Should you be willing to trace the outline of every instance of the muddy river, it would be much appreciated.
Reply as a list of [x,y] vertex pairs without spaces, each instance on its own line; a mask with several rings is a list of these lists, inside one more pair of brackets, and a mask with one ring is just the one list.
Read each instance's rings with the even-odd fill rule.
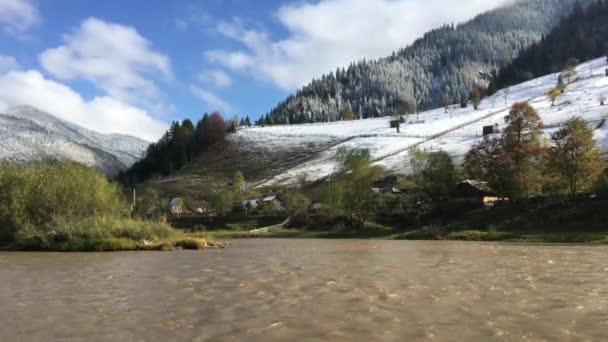
[[49,253],[0,253],[0,341],[299,341],[407,341],[431,339],[441,341],[502,340],[506,341],[577,340],[608,340],[608,247],[560,245],[551,246],[484,243],[351,240],[234,240],[228,249],[202,251],[71,254]]

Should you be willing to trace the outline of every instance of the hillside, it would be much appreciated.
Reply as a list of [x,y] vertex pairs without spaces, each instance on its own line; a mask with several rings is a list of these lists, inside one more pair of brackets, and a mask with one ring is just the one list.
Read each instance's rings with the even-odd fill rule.
[[[552,74],[505,89],[483,100],[478,110],[453,105],[446,114],[443,108],[432,110],[408,117],[399,134],[389,127],[389,118],[381,118],[325,123],[244,128],[228,136],[226,141],[211,148],[185,167],[168,177],[158,179],[147,183],[165,195],[196,196],[215,185],[230,182],[233,174],[237,169],[242,171],[249,182],[256,186],[265,187],[289,185],[305,179],[309,182],[321,180],[333,173],[336,168],[334,157],[340,147],[369,149],[376,164],[384,167],[390,173],[408,174],[408,152],[413,147],[429,150],[445,150],[459,162],[471,146],[482,139],[482,126],[498,124],[504,126],[504,119],[513,103],[521,101],[529,101],[544,121],[547,137],[562,123],[574,116],[581,116],[595,129],[608,115],[608,106],[600,105],[599,97],[608,93],[608,77],[604,76],[608,64],[604,57],[580,65],[577,69],[577,79],[567,86],[565,93],[556,102],[554,108],[544,94],[556,85],[559,74]],[[608,126],[595,130],[595,138],[603,149],[608,149]]]
[[59,160],[70,160],[94,167],[108,175],[112,176],[129,167],[143,155],[149,143],[140,139],[130,136],[115,134],[101,134],[70,123],[32,107],[26,106],[12,108],[4,113],[0,113],[0,161],[25,162],[44,159]]
[[608,23],[606,19],[608,15],[608,2],[602,0],[591,4],[586,8],[576,5],[571,14],[561,20],[559,24],[538,42],[527,48],[516,58],[500,70],[494,82],[493,89],[499,89],[526,81],[535,76],[540,76],[560,71],[569,60],[585,61],[605,55],[608,50]]
[[[353,111],[358,118],[368,118],[394,114],[405,102],[414,103],[421,108],[433,108],[441,106],[445,95],[451,103],[459,103],[468,97],[473,86],[486,86],[495,70],[517,57],[521,50],[540,40],[562,17],[570,12],[575,2],[571,0],[528,0],[515,3],[480,15],[468,22],[457,26],[450,25],[432,31],[412,44],[389,57],[373,61],[361,61],[327,74],[305,86],[294,95],[287,98],[260,120],[260,124],[286,124],[320,122],[340,120],[346,111]],[[595,0],[583,0],[584,5]]]

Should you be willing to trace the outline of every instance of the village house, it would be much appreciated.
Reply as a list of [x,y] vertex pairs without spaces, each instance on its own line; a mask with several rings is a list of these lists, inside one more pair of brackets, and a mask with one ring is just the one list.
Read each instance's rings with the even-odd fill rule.
[[400,125],[405,123],[405,118],[403,117],[398,118],[400,119],[396,119],[390,120],[390,128],[396,128]]
[[391,175],[380,179],[375,180],[372,184],[372,191],[376,193],[387,194],[400,194],[403,192],[399,188],[399,183],[402,179],[402,176]]
[[260,205],[260,201],[256,198],[250,198],[241,201],[242,208],[247,212],[258,209]]
[[466,203],[475,204],[487,208],[495,207],[501,200],[506,200],[499,197],[497,192],[490,188],[489,184],[486,182],[474,180],[465,180],[457,185],[456,192],[455,201]]
[[285,206],[283,202],[279,196],[275,194],[270,194],[265,196],[264,196],[261,201],[261,206],[264,210],[281,211],[285,210]]
[[498,124],[493,124],[495,125],[484,126],[483,129],[483,136],[499,133],[500,133],[499,126]]

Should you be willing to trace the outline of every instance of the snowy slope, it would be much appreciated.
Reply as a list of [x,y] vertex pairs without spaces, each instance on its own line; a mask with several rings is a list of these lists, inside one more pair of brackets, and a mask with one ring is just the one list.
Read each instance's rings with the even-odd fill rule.
[[26,106],[19,106],[11,109],[4,113],[0,113],[0,161],[23,162],[43,159],[62,160],[73,160],[96,168],[109,175],[113,175],[129,166],[142,157],[149,143],[134,137],[116,134],[101,134],[70,123],[32,107]]
[[[591,124],[596,125],[608,114],[608,106],[600,106],[599,96],[604,94],[608,95],[608,79],[605,75],[605,70],[608,66],[604,57],[578,66],[578,78],[567,87],[564,95],[556,101],[556,105],[552,108],[549,100],[543,95],[557,84],[558,74],[549,75],[500,91],[496,94],[483,100],[479,110],[475,111],[472,107],[462,109],[454,105],[446,114],[442,108],[422,113],[417,116],[409,116],[408,121],[423,120],[423,123],[412,123],[403,126],[400,134],[388,127],[390,118],[371,119],[349,122],[263,127],[258,127],[241,130],[230,139],[268,153],[278,149],[284,150],[320,141],[333,142],[333,146],[320,153],[314,158],[260,183],[260,185],[286,184],[294,182],[302,176],[311,181],[318,180],[332,173],[335,169],[334,157],[337,149],[343,146],[369,149],[376,164],[398,173],[408,173],[407,155],[413,146],[428,150],[443,150],[460,160],[473,144],[481,140],[483,126],[497,124],[504,126],[504,119],[513,103],[521,101],[528,101],[536,108],[544,122],[547,136],[566,120],[574,116],[580,116]],[[595,131],[596,138],[602,148],[608,148],[608,128],[602,128]]]

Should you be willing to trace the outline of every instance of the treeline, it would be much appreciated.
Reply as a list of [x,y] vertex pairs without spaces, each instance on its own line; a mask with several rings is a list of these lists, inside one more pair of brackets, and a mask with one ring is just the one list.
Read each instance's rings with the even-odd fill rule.
[[593,138],[593,130],[581,117],[575,117],[564,123],[558,131],[551,135],[550,142],[545,141],[543,134],[543,124],[535,109],[527,103],[516,103],[506,118],[507,127],[500,138],[486,137],[469,151],[465,157],[464,164],[465,170],[471,177],[486,181],[501,196],[517,200],[543,195],[554,195],[567,194],[574,199],[580,192],[593,191],[600,185],[606,166],[601,152]]
[[593,138],[593,131],[583,119],[576,117],[568,121],[547,140],[543,134],[543,124],[536,110],[527,103],[515,103],[505,120],[507,126],[503,135],[499,137],[487,136],[467,153],[462,166],[456,164],[445,151],[429,152],[416,149],[410,152],[410,176],[398,185],[406,194],[379,193],[371,191],[375,180],[383,171],[373,166],[368,150],[339,151],[337,159],[342,171],[340,179],[328,186],[326,204],[344,218],[351,227],[362,227],[369,218],[411,214],[420,210],[420,202],[434,205],[436,215],[442,216],[441,208],[454,196],[457,184],[466,179],[484,182],[503,199],[507,198],[512,202],[524,202],[533,197],[567,195],[573,199],[582,192],[591,192],[606,188],[606,161]]
[[490,92],[527,81],[534,78],[561,71],[565,66],[566,61],[573,59],[583,62],[588,60],[606,55],[608,49],[608,0],[598,0],[585,8],[577,1],[571,14],[563,18],[559,24],[538,42],[526,49],[508,65],[501,69],[490,86]]
[[116,178],[123,184],[130,187],[137,183],[144,181],[156,175],[165,176],[181,168],[191,161],[198,154],[224,138],[227,133],[233,132],[240,126],[252,126],[249,117],[239,120],[237,116],[228,122],[217,111],[210,115],[206,112],[196,124],[187,118],[181,122],[174,121],[170,127],[163,135],[159,141],[149,146],[143,159],[137,162],[128,170],[119,174]]

